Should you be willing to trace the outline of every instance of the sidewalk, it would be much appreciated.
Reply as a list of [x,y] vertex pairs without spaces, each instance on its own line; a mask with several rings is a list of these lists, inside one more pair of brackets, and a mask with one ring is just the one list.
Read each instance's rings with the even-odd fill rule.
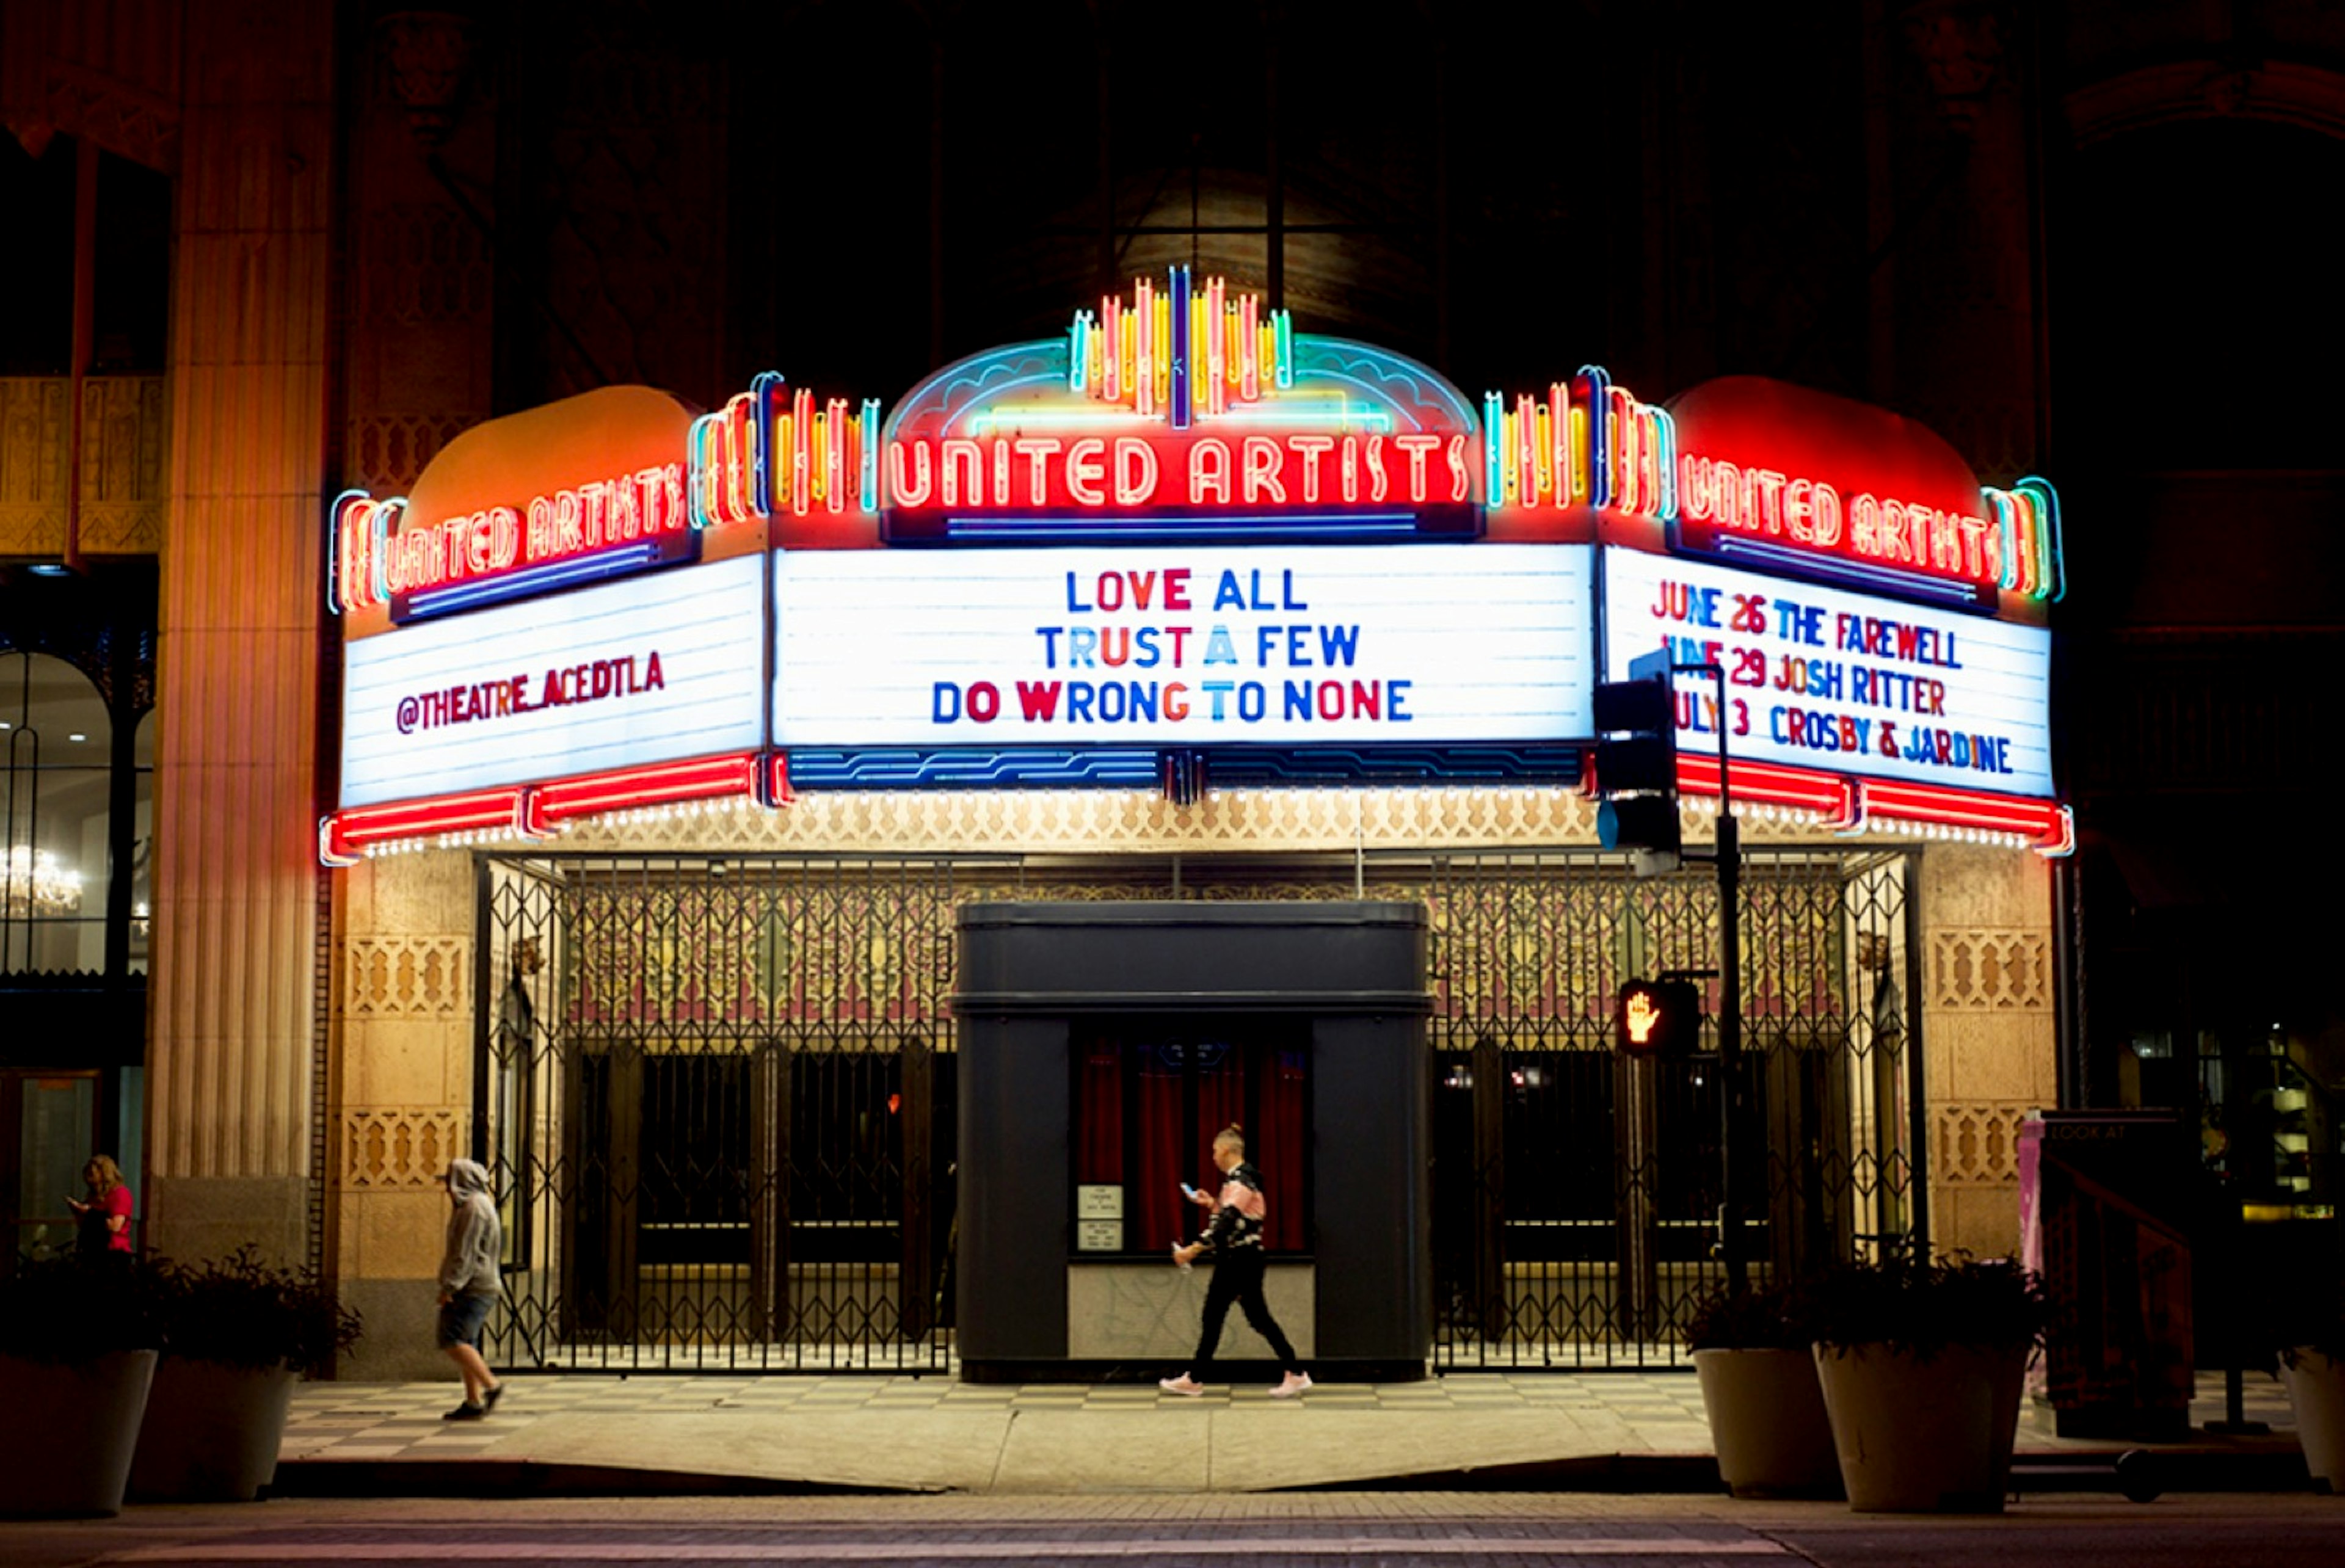
[[[473,1495],[858,1491],[992,1493],[1232,1492],[1344,1487],[1715,1492],[1719,1487],[1697,1381],[1690,1371],[1636,1373],[1457,1374],[1416,1383],[1321,1386],[1289,1402],[1248,1385],[1192,1401],[1135,1385],[967,1385],[944,1377],[511,1375],[496,1414],[476,1423],[441,1421],[461,1394],[453,1383],[305,1383],[297,1390],[275,1489],[279,1495]],[[2120,1451],[2149,1450],[2167,1490],[2275,1489],[2305,1484],[2284,1388],[2272,1377],[2249,1375],[2244,1416],[2271,1425],[2269,1437],[2208,1437],[2203,1426],[2224,1414],[2221,1377],[2202,1375],[2192,1411],[2194,1441],[2174,1446],[2056,1438],[2048,1409],[2023,1412],[2017,1472],[2068,1479],[2061,1491],[2107,1489]]]

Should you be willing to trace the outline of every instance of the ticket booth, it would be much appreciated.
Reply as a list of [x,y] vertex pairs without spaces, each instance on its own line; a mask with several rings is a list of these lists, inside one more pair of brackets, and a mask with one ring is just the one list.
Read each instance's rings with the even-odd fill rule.
[[[1416,904],[977,903],[960,911],[958,1312],[961,1375],[970,1382],[1152,1378],[1186,1366],[1196,1338],[1204,1270],[1176,1271],[1167,1254],[1198,1222],[1179,1185],[1211,1180],[1210,1141],[1223,1126],[1241,1124],[1268,1193],[1269,1304],[1316,1378],[1399,1381],[1426,1376],[1432,1332],[1425,911]],[[1275,1375],[1265,1349],[1233,1313],[1221,1350],[1238,1374],[1256,1357],[1264,1378]]]

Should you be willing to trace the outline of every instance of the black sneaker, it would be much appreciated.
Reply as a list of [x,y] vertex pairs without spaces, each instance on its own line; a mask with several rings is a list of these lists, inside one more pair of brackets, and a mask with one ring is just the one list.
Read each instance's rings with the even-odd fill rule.
[[483,1419],[487,1413],[484,1406],[468,1401],[443,1414],[442,1421],[478,1421]]
[[482,1408],[484,1413],[492,1411],[504,1391],[503,1385],[501,1383],[485,1391]]

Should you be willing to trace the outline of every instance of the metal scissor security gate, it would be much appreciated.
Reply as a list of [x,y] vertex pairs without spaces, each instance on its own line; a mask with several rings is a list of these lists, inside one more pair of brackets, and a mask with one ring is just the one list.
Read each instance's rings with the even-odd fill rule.
[[[1613,1054],[1613,1000],[1625,979],[1718,966],[1716,881],[1705,871],[1632,880],[1613,862],[1558,854],[1439,859],[1427,892],[1434,934],[1433,1109],[1437,1368],[1570,1369],[1675,1361],[1690,1307],[1725,1277],[1716,1249],[1721,1186],[1719,1074],[1714,1022],[1705,1028],[1706,1054],[1681,1062],[1632,1063]],[[1926,1239],[1914,944],[1909,913],[1910,855],[1746,853],[1742,881],[1743,1107],[1731,1138],[1744,1250],[1755,1280],[1880,1248]]]
[[908,859],[588,858],[548,855],[482,860],[481,1011],[474,1094],[506,1222],[508,1311],[492,1320],[489,1358],[499,1364],[625,1370],[941,1370],[950,1351],[955,1061],[949,1005],[956,874],[980,863]]
[[[955,1184],[954,905],[988,896],[1152,897],[1416,900],[1428,909],[1436,1367],[1564,1370],[1674,1361],[1688,1308],[1718,1283],[1719,1087],[1715,1055],[1656,1065],[1623,1063],[1611,1048],[1613,999],[1624,979],[1717,966],[1715,880],[1701,872],[1633,880],[1616,856],[1558,852],[1203,860],[1169,867],[1124,861],[1032,875],[1013,857],[482,856],[473,1104],[506,1221],[508,1310],[492,1318],[488,1352],[496,1364],[640,1371],[943,1371],[951,1363]],[[1926,1238],[1910,854],[1747,851],[1743,878],[1744,1118],[1734,1138],[1747,1252],[1756,1277]]]

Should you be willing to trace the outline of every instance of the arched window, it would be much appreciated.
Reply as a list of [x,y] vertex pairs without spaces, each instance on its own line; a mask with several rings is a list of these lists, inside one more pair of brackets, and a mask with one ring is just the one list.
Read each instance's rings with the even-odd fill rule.
[[105,703],[89,679],[66,661],[43,653],[0,652],[0,751],[6,767],[0,778],[0,972],[101,973],[105,967],[105,895],[110,868],[111,723]]

